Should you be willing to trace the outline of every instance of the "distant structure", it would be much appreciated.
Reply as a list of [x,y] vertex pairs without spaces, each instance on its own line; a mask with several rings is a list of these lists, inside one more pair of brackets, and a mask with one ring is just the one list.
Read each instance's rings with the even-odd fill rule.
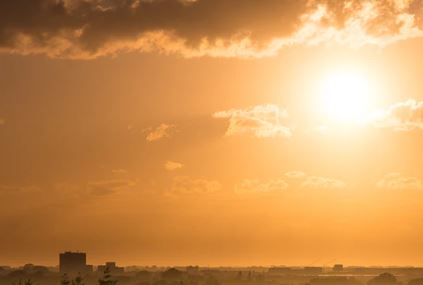
[[49,269],[48,268],[44,266],[31,264],[29,263],[30,264],[25,264],[22,268],[22,270],[26,273],[31,273],[31,274],[39,272],[40,273],[44,273],[49,271]]
[[280,267],[272,267],[268,269],[268,273],[272,275],[290,275],[294,274],[303,275],[318,275],[323,273],[323,268],[321,267],[310,267],[312,266],[306,267],[287,267],[284,266]]
[[186,268],[186,272],[189,274],[198,274],[199,272],[199,266],[187,266]]
[[292,272],[292,269],[290,267],[286,267],[285,266],[281,267],[272,267],[268,269],[268,273],[271,274],[288,274]]
[[65,252],[59,254],[59,267],[60,273],[65,274],[65,273],[71,275],[88,273],[93,271],[93,269],[92,265],[87,265],[86,262],[86,253],[80,252]]
[[341,264],[335,264],[333,267],[333,272],[342,272],[344,269],[343,265]]
[[97,268],[97,272],[99,273],[103,273],[106,269],[107,268],[111,274],[117,274],[124,273],[124,267],[120,267],[116,266],[116,262],[106,262],[105,265],[99,265]]
[[318,275],[323,273],[323,268],[321,267],[310,266],[308,267],[304,267],[303,270],[303,274],[308,275]]

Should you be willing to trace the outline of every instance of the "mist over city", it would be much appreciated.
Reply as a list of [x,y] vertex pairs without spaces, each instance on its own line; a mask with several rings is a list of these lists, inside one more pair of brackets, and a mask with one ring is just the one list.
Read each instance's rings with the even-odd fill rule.
[[87,254],[83,252],[72,252],[68,251],[59,254],[59,264],[55,266],[36,265],[29,263],[18,267],[0,266],[0,284],[14,284],[33,285],[37,284],[86,285],[90,284],[109,285],[113,284],[136,285],[251,285],[290,285],[295,284],[310,285],[423,285],[423,267],[381,267],[345,266],[341,264],[335,264],[331,267],[327,266],[273,266],[269,267],[261,266],[235,267],[208,267],[195,265],[181,266],[158,266],[154,265],[146,266],[120,266],[113,261],[109,261],[98,265],[87,264]]
[[423,285],[423,0],[0,0],[0,285]]

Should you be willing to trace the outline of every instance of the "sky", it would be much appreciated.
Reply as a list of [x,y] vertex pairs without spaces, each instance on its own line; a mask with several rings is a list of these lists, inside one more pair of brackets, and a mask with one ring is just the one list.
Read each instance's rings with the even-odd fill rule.
[[423,140],[423,2],[419,0],[295,0],[18,0],[0,2],[0,260],[0,264],[21,265],[25,263],[57,265],[59,251],[86,251],[89,264],[99,264],[112,259],[123,265],[199,265],[206,266],[283,265],[330,266],[337,262],[347,265],[404,265],[423,266],[423,211],[423,161],[421,151]]

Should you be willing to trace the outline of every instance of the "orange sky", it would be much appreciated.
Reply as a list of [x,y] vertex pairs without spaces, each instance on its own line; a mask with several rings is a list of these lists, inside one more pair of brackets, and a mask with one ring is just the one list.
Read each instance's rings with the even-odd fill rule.
[[126,265],[331,265],[336,262],[351,265],[423,265],[423,212],[423,162],[420,148],[423,141],[423,54],[423,4],[419,1],[297,1],[209,0],[185,1],[87,1],[19,0],[0,2],[0,229],[0,264],[57,264],[59,251],[80,250],[88,252],[88,262],[96,264],[111,260]]

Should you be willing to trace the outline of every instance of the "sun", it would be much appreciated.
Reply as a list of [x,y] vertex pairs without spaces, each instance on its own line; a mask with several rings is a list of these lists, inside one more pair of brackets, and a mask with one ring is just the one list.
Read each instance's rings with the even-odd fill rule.
[[322,82],[321,92],[322,104],[322,109],[326,116],[330,119],[337,122],[360,122],[364,120],[369,112],[372,104],[373,88],[365,74],[355,70],[338,70],[327,75]]

